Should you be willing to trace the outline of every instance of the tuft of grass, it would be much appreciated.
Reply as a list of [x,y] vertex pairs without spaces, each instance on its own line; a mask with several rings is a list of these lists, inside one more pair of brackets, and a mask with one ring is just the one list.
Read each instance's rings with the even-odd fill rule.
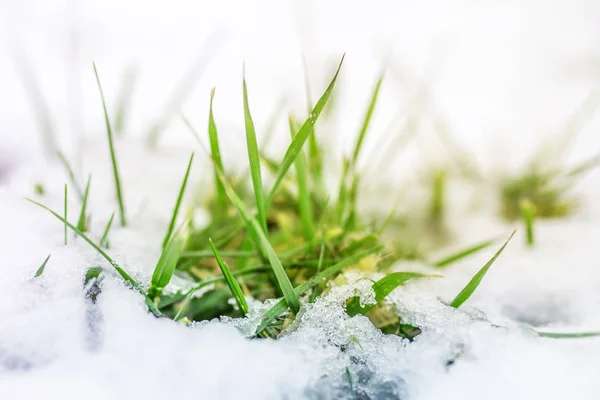
[[82,205],[80,213],[77,224],[78,229],[83,232],[87,232],[88,230],[87,221],[87,217],[86,213],[90,187],[91,181],[91,175],[89,175],[84,194],[82,202]]
[[35,273],[34,278],[36,278],[42,275],[49,260],[51,256],[51,254],[49,254]]
[[491,266],[496,260],[503,251],[516,232],[516,230],[511,233],[511,234],[504,244],[502,246],[494,255],[474,276],[454,299],[449,305],[452,307],[457,308],[461,306],[461,305],[468,300],[478,287],[479,285]]
[[192,153],[189,160],[184,177],[172,214],[170,222],[166,233],[162,243],[163,250],[167,245],[171,238],[178,214],[182,201],[184,195],[188,180],[194,157],[194,153]]
[[227,265],[222,259],[212,240],[209,238],[209,242],[217,262],[233,296],[242,314],[242,316],[246,316],[249,310],[248,306],[241,288],[231,271]]
[[115,151],[113,141],[113,135],[106,105],[105,99],[96,65],[93,62],[93,67],[102,102],[109,146],[112,166],[119,209],[120,223],[123,228],[127,225],[126,216],[121,184]]
[[251,116],[249,107],[246,81],[244,76],[243,81],[243,97],[245,124],[246,138],[249,162],[252,181],[254,189],[255,200],[258,213],[258,219],[264,232],[267,232],[267,225],[266,206],[264,198],[264,189],[263,189],[258,145],[255,130],[254,123]]

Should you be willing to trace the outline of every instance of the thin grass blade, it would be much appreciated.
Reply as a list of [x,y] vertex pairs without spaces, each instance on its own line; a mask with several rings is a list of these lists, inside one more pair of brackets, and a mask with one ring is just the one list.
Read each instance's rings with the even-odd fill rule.
[[88,200],[91,181],[91,175],[89,175],[84,194],[82,202],[82,206],[78,220],[77,227],[80,231],[85,232],[87,231],[87,222],[86,213]]
[[584,338],[595,337],[600,336],[600,332],[595,331],[589,332],[573,332],[569,333],[549,332],[535,331],[541,337],[560,339],[565,339]]
[[67,188],[67,184],[65,184],[64,187],[64,207],[63,212],[65,224],[64,227],[64,243],[65,247],[68,243],[67,234],[67,221],[66,223],[68,216],[68,200],[67,195],[68,197]]
[[[215,93],[214,87],[211,91],[209,113],[209,118],[208,131],[210,144],[211,156],[214,161],[213,168],[217,168],[221,171],[224,171],[221,155],[217,129],[213,112],[213,101]],[[226,214],[227,208],[227,197],[222,183],[218,177],[216,170],[214,173],[214,178],[216,191],[217,209],[221,216]]]
[[487,248],[493,244],[499,241],[500,237],[496,237],[476,244],[445,257],[437,261],[431,262],[430,265],[438,268],[442,268],[452,264],[478,252]]
[[118,97],[116,110],[115,114],[114,129],[117,136],[122,134],[126,123],[131,103],[131,98],[133,93],[138,71],[133,67],[129,67],[123,76],[121,86]]
[[248,306],[241,288],[230,270],[225,262],[221,258],[218,251],[214,245],[213,241],[209,238],[209,243],[219,266],[230,290],[243,316],[247,316],[245,315],[249,312]]
[[181,187],[179,191],[175,206],[173,210],[171,219],[169,225],[168,229],[162,243],[162,248],[164,249],[171,238],[172,233],[176,222],[177,217],[182,201],[185,191],[190,172],[194,157],[194,153],[192,151],[187,167]]
[[329,85],[313,109],[309,116],[293,139],[285,154],[278,173],[276,177],[272,188],[267,197],[266,203],[268,210],[268,205],[270,205],[277,190],[287,172],[300,152],[309,135],[310,135],[317,120],[330,97],[334,87],[344,60],[343,56],[337,70]]
[[42,275],[49,260],[51,256],[51,254],[50,253],[35,273],[34,278],[36,278]]
[[161,295],[162,291],[169,283],[175,270],[176,266],[185,247],[187,239],[184,235],[177,235],[170,239],[163,249],[155,267],[152,277],[150,287],[148,291],[150,298],[154,299]]
[[59,149],[56,153],[59,160],[64,167],[72,187],[74,187],[78,196],[80,200],[83,199],[84,193],[79,185],[75,176],[74,171],[71,165],[64,154]]
[[109,244],[108,243],[108,235],[109,233],[116,213],[114,212],[113,212],[110,217],[106,227],[101,238],[99,242],[99,246],[102,247],[108,248]]
[[486,273],[487,273],[489,269],[503,251],[516,232],[515,229],[503,245],[486,264],[482,267],[462,290],[449,305],[452,307],[457,308],[461,306],[464,302],[468,300],[478,287]]
[[115,151],[113,141],[113,135],[107,109],[104,95],[95,63],[93,63],[93,67],[102,102],[104,114],[110,153],[117,197],[119,208],[121,226],[125,227],[127,224],[126,216],[121,184]]
[[264,196],[264,191],[262,183],[260,161],[260,157],[254,123],[251,116],[248,101],[247,87],[245,77],[243,80],[243,97],[245,124],[246,137],[249,162],[255,197],[256,205],[258,212],[258,218],[261,226],[264,232],[267,233],[266,214],[266,210]]
[[381,86],[383,81],[384,75],[382,74],[377,81],[372,94],[370,102],[368,107],[360,130],[355,145],[352,156],[352,164],[355,165],[357,161],[364,142],[365,137],[369,127],[379,94]]

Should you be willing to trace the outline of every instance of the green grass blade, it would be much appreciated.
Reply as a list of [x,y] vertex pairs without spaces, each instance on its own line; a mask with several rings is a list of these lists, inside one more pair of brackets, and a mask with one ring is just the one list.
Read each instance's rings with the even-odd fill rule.
[[114,129],[117,136],[122,135],[127,119],[132,95],[137,76],[137,70],[132,67],[128,68],[123,76],[121,86],[118,97],[116,110],[115,114]]
[[488,271],[491,266],[502,252],[516,232],[515,229],[503,245],[486,264],[482,267],[462,290],[449,305],[452,307],[457,308],[461,306],[464,302],[468,300],[478,287],[482,280],[485,275]]
[[153,273],[150,287],[148,291],[150,298],[154,299],[161,295],[162,291],[169,283],[175,270],[176,266],[185,247],[186,241],[186,237],[182,235],[177,235],[170,239],[162,251]]
[[59,149],[56,154],[59,160],[64,167],[72,187],[74,187],[79,198],[82,199],[84,194],[75,177],[74,171],[71,165],[63,153]]
[[[102,257],[108,261],[111,265],[119,274],[122,278],[141,294],[148,298],[146,293],[142,286],[129,275],[105,252],[98,246],[84,233],[78,230],[76,226],[73,225],[57,213],[44,205],[33,200],[25,198],[26,200],[44,209],[61,221],[99,253]],[[154,308],[149,304],[150,311],[157,315],[162,315],[154,306]]]
[[267,232],[267,223],[266,210],[264,198],[264,191],[262,182],[260,162],[260,158],[254,123],[251,116],[248,101],[247,87],[245,77],[243,80],[243,99],[246,137],[248,154],[251,174],[254,190],[256,205],[258,212],[258,218],[262,228],[265,233]]
[[[240,258],[246,258],[257,257],[260,255],[254,251],[230,251],[224,250],[220,252],[221,257]],[[208,250],[201,250],[197,251],[191,251],[183,252],[181,255],[182,258],[205,258],[212,257],[213,255],[212,251]]]
[[40,267],[39,267],[34,276],[34,278],[36,278],[42,275],[49,260],[51,256],[51,254],[49,254]]
[[210,245],[218,264],[236,302],[243,316],[245,316],[248,312],[248,306],[241,288],[230,270],[226,264],[221,258],[215,246],[211,239],[209,239]]
[[294,290],[289,278],[286,274],[282,265],[260,224],[255,217],[239,197],[219,170],[219,178],[223,183],[227,194],[231,202],[235,205],[243,219],[244,219],[249,230],[257,240],[257,244],[262,251],[266,256],[272,268],[287,303],[294,312],[298,311],[300,307],[300,301]]
[[367,132],[369,127],[379,94],[381,86],[383,81],[384,75],[382,74],[379,78],[376,84],[372,94],[371,99],[364,118],[353,152],[352,159],[352,165],[355,165],[357,161]]
[[522,219],[525,226],[526,236],[526,242],[527,246],[532,247],[534,244],[534,224],[535,220],[536,208],[532,202],[527,199],[520,200],[519,206]]
[[342,65],[344,60],[343,56],[337,70],[329,85],[296,135],[292,141],[285,154],[272,188],[267,197],[266,205],[270,205],[277,190],[287,172],[300,152],[309,135],[310,135],[317,120],[330,97],[333,90]]
[[93,67],[94,71],[102,102],[109,146],[112,165],[116,191],[119,208],[121,226],[125,227],[127,224],[121,184],[115,151],[113,141],[113,135],[106,105],[105,99],[101,85],[98,72],[94,62]]
[[85,232],[87,231],[87,224],[86,213],[90,187],[91,181],[91,175],[89,175],[85,190],[84,195],[82,202],[82,206],[78,220],[77,227],[80,231]]
[[[209,118],[208,131],[210,143],[211,156],[214,161],[213,168],[217,168],[221,171],[224,171],[218,138],[218,133],[213,112],[213,100],[215,93],[214,87],[211,91],[209,113]],[[227,211],[227,197],[222,183],[218,177],[216,170],[214,176],[216,191],[217,210],[221,216],[225,215]]]
[[[314,237],[315,231],[313,223],[313,219],[312,202],[310,194],[310,189],[308,185],[306,159],[304,152],[301,152],[296,159],[294,163],[298,188],[298,205],[304,237],[308,241]],[[292,140],[296,134],[296,129],[295,122],[290,115],[289,120],[290,134],[291,132]]]
[[114,212],[113,212],[110,217],[106,227],[101,238],[99,242],[99,246],[102,247],[108,248],[109,244],[108,243],[108,235],[110,230],[116,213]]
[[192,151],[187,167],[181,187],[179,191],[175,206],[173,210],[172,216],[169,225],[168,229],[162,243],[162,248],[164,249],[171,238],[172,233],[176,222],[177,217],[182,201],[185,191],[190,172],[194,157],[194,153]]
[[[395,289],[411,279],[433,277],[433,275],[426,275],[418,273],[408,272],[395,272],[387,275],[383,278],[373,284],[372,287],[375,293],[375,299],[377,303],[381,302],[385,298]],[[347,305],[347,311],[348,315],[353,316],[360,314],[364,315],[377,305],[377,304],[368,304],[364,306],[361,306],[359,297],[354,297]]]
[[566,333],[550,332],[534,331],[541,337],[560,339],[586,338],[600,336],[600,332],[582,332]]
[[487,248],[498,241],[500,239],[497,237],[476,244],[445,257],[437,261],[431,262],[430,265],[438,268],[442,268],[452,264],[461,260],[482,250]]
[[[317,275],[321,272],[323,264],[323,261],[325,253],[325,243],[326,245],[325,236],[325,232],[323,231],[319,256],[319,261],[318,263],[316,275]],[[320,291],[316,289],[320,288],[318,286],[313,289],[313,290],[310,296],[310,300],[309,300],[311,303],[315,301]]]
[[64,227],[64,243],[65,247],[68,243],[67,238],[67,221],[66,223],[68,216],[68,200],[67,195],[68,197],[67,188],[67,184],[65,184],[64,187],[64,208],[63,212],[65,224]]
[[[345,259],[340,261],[332,266],[327,268],[320,273],[314,276],[294,289],[297,296],[301,295],[318,284],[335,275],[348,266],[358,263],[361,259],[369,255],[380,251],[384,247],[380,246],[375,246],[375,247],[361,251]],[[257,329],[257,333],[262,332],[273,320],[286,311],[287,307],[285,299],[282,299],[263,314],[261,318],[261,322]]]

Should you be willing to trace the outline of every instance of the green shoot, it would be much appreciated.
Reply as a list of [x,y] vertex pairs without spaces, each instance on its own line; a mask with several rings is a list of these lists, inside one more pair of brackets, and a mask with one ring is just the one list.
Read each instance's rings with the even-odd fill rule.
[[84,195],[82,202],[82,206],[78,220],[77,227],[80,231],[85,232],[88,230],[86,212],[89,193],[91,181],[91,174],[88,178]]
[[67,173],[67,175],[72,186],[75,188],[76,192],[80,199],[83,199],[84,194],[75,177],[74,171],[71,165],[62,152],[59,149],[56,153],[59,160]]
[[40,183],[36,183],[34,186],[34,192],[39,195],[42,196],[45,194],[45,190],[44,186]]
[[[325,280],[335,275],[348,266],[358,263],[361,259],[371,254],[379,252],[382,248],[382,246],[377,246],[358,252],[337,263],[332,266],[327,268],[320,273],[314,276],[294,289],[296,295],[299,296],[303,294]],[[257,329],[257,333],[262,332],[273,320],[286,311],[288,306],[285,299],[282,299],[274,305],[262,315],[261,322]]]
[[163,289],[169,284],[180,256],[185,247],[186,241],[186,237],[183,235],[176,235],[170,239],[163,249],[155,267],[152,277],[150,286],[148,293],[151,299],[155,299],[161,295]]
[[475,275],[469,282],[461,291],[449,305],[452,307],[457,308],[461,306],[464,302],[468,300],[478,287],[482,280],[485,275],[488,271],[491,266],[502,252],[516,232],[515,229],[503,245],[494,255]]
[[67,225],[68,211],[67,184],[65,184],[64,187],[64,209],[63,213],[65,222],[64,229],[64,243],[65,247],[68,243],[67,240]]
[[78,230],[76,226],[73,225],[60,215],[44,205],[33,200],[26,198],[26,200],[42,208],[50,213],[70,228],[75,233],[85,241],[100,254],[103,258],[107,260],[111,265],[127,283],[141,294],[145,296],[147,300],[147,304],[151,312],[159,317],[162,314],[158,310],[149,299],[143,287],[123,270],[111,257],[98,246],[84,233]]
[[258,218],[261,226],[264,232],[267,233],[267,223],[266,208],[264,198],[264,191],[262,183],[259,150],[254,125],[249,108],[246,81],[244,76],[243,81],[243,99],[246,137],[248,154],[251,174],[253,184],[257,210],[258,210]]
[[522,216],[525,227],[526,235],[526,244],[530,247],[532,247],[534,243],[534,229],[535,215],[536,211],[535,206],[532,202],[524,198],[520,203],[521,216]]
[[266,203],[267,207],[271,204],[275,194],[285,175],[301,151],[304,144],[311,133],[315,124],[325,105],[330,97],[334,87],[344,59],[343,56],[337,70],[329,85],[313,109],[309,116],[295,136],[287,150],[281,163],[272,188],[267,197]]
[[176,222],[177,217],[181,204],[185,191],[194,156],[194,154],[192,151],[187,167],[185,175],[179,192],[169,225],[168,229],[162,243],[162,248],[164,249],[171,238],[172,233]]
[[487,248],[498,241],[500,239],[497,237],[476,244],[445,257],[437,261],[431,262],[430,265],[439,268],[443,268],[461,260],[482,250]]
[[[304,152],[301,152],[296,159],[294,163],[295,164],[296,176],[298,187],[298,205],[304,236],[307,241],[311,240],[315,233],[315,229],[313,223],[313,215],[311,198],[310,193],[310,189],[308,185],[306,160]],[[296,130],[295,122],[291,116],[289,118],[289,125],[292,138],[295,136]]]
[[42,275],[49,260],[51,256],[51,254],[47,256],[47,257],[42,264],[35,273],[34,278],[36,278]]
[[369,304],[361,306],[359,297],[354,297],[347,305],[347,311],[348,315],[353,316],[359,314],[365,315],[379,303],[384,299],[395,289],[411,279],[419,278],[434,277],[431,275],[426,275],[418,273],[408,272],[395,272],[389,274],[372,285],[375,295],[376,304]]
[[[210,143],[211,156],[214,161],[213,168],[224,171],[218,138],[218,133],[214,118],[213,109],[213,100],[215,93],[214,87],[211,91],[210,101],[208,130]],[[218,215],[223,216],[226,214],[228,206],[227,205],[227,197],[223,185],[219,179],[216,170],[214,173],[214,178],[216,190],[216,197],[217,211]]]
[[115,213],[116,212],[113,212],[110,217],[104,231],[102,236],[99,242],[99,246],[102,247],[108,248],[109,245],[108,240],[108,235],[112,225],[114,219]]
[[225,262],[221,258],[212,240],[210,238],[209,241],[210,245],[218,264],[235,300],[243,316],[244,316],[248,313],[249,309],[242,291],[237,281],[230,270]]
[[120,218],[121,227],[125,227],[127,224],[121,184],[120,180],[119,173],[113,141],[113,135],[107,109],[106,104],[97,69],[94,62],[93,67],[94,71],[102,102],[104,113],[106,127],[110,153],[112,165],[116,191],[119,206]]
[[355,166],[357,162],[366,134],[368,130],[375,107],[383,80],[384,76],[382,74],[376,84],[368,107],[364,117],[363,123],[359,132],[355,146],[353,152],[351,161],[353,166]]
[[298,312],[300,308],[300,302],[288,277],[281,263],[269,241],[264,230],[251,212],[239,197],[221,172],[219,170],[219,178],[223,183],[227,194],[231,202],[235,205],[243,219],[244,219],[249,230],[257,239],[257,245],[266,255],[272,268],[287,303],[294,312]]

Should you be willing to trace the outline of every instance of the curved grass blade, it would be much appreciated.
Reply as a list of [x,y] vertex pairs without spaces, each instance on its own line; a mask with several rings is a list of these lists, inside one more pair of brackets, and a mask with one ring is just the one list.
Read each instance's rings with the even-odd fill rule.
[[74,187],[79,198],[83,199],[84,194],[75,177],[74,171],[71,165],[64,154],[59,149],[56,153],[59,160],[63,166],[68,176],[71,183],[72,187]]
[[445,257],[437,261],[431,262],[430,265],[438,268],[442,268],[457,262],[486,248],[497,242],[501,238],[497,237],[476,244]]
[[163,240],[162,245],[163,250],[171,238],[172,233],[176,222],[177,217],[185,191],[190,172],[194,157],[194,153],[192,151],[187,167],[181,187],[175,205],[167,232]]
[[253,235],[261,252],[266,255],[275,275],[279,285],[287,303],[294,312],[298,311],[300,307],[300,302],[288,277],[285,272],[280,260],[277,256],[266,235],[256,218],[239,197],[233,188],[219,170],[219,178],[222,182],[230,200],[235,206],[246,223],[249,230]]
[[146,302],[151,312],[157,316],[161,315],[160,311],[158,310],[150,300],[142,286],[129,275],[105,252],[98,246],[84,233],[80,231],[73,225],[57,213],[46,206],[31,199],[26,198],[26,200],[44,209],[61,221],[99,253],[102,257],[108,261],[111,265],[123,279],[125,281],[146,298]]
[[244,77],[243,82],[243,99],[245,123],[246,138],[249,162],[255,197],[256,205],[258,212],[258,218],[261,226],[264,232],[267,233],[266,216],[266,210],[264,198],[264,191],[262,182],[260,162],[260,158],[254,123],[251,116],[249,108],[246,81]]
[[102,102],[104,113],[111,159],[117,197],[119,208],[121,226],[125,227],[127,224],[121,184],[120,180],[119,173],[113,141],[113,135],[103,92],[95,63],[93,63],[93,67]]
[[345,57],[343,56],[336,72],[329,85],[298,132],[295,136],[287,150],[281,163],[280,168],[276,177],[272,188],[266,200],[267,209],[271,203],[278,188],[287,172],[300,152],[309,135],[310,135],[317,120],[330,97],[336,82],[339,73]]
[[[301,151],[294,163],[296,172],[296,177],[298,189],[298,206],[305,240],[309,241],[315,236],[315,229],[313,223],[313,219],[312,202],[310,194],[310,189],[308,185],[306,159],[304,152]],[[293,118],[290,116],[288,120],[291,135],[293,140],[297,130]]]
[[389,274],[372,285],[375,295],[376,304],[369,304],[361,306],[359,297],[354,297],[347,305],[347,312],[350,317],[359,314],[365,315],[367,313],[399,286],[412,279],[434,277],[440,277],[433,275],[428,275],[410,272],[395,272]]
[[210,245],[218,264],[236,302],[243,316],[245,316],[248,312],[248,306],[241,288],[230,270],[225,262],[221,258],[212,240],[210,238],[209,241]]
[[36,278],[42,275],[49,260],[51,256],[51,254],[49,254],[40,267],[39,267],[34,276],[34,278]]
[[[311,278],[294,289],[296,295],[299,296],[323,281],[338,273],[343,269],[351,265],[358,263],[360,260],[368,255],[378,252],[384,247],[382,246],[376,246],[357,253],[337,263]],[[257,334],[261,332],[276,318],[288,309],[285,299],[282,299],[264,313],[261,318],[261,322],[257,329]]]
[[491,266],[502,252],[505,248],[514,235],[516,231],[515,229],[503,245],[486,264],[482,267],[462,290],[449,305],[452,307],[457,308],[461,306],[464,302],[468,300],[475,291],[481,282],[483,278],[488,271]]
[[[224,171],[218,138],[218,133],[213,112],[213,100],[215,93],[214,87],[211,91],[209,113],[209,118],[208,131],[210,144],[211,156],[214,161],[213,168],[218,168],[220,171]],[[227,197],[222,183],[219,179],[216,170],[214,176],[216,192],[217,209],[220,215],[225,215],[227,210]]]
[[109,244],[108,243],[108,235],[112,225],[114,219],[115,213],[116,212],[113,212],[110,217],[106,227],[102,236],[99,242],[99,246],[102,247],[108,248]]
[[91,175],[89,175],[87,183],[82,202],[82,206],[78,220],[77,227],[80,231],[85,232],[86,232],[88,227],[87,228],[86,212],[89,193],[91,181]]
[[169,283],[175,270],[176,266],[181,254],[185,247],[186,243],[186,238],[182,235],[178,235],[169,240],[162,251],[153,273],[150,287],[148,291],[149,296],[153,299],[161,295],[162,291]]

